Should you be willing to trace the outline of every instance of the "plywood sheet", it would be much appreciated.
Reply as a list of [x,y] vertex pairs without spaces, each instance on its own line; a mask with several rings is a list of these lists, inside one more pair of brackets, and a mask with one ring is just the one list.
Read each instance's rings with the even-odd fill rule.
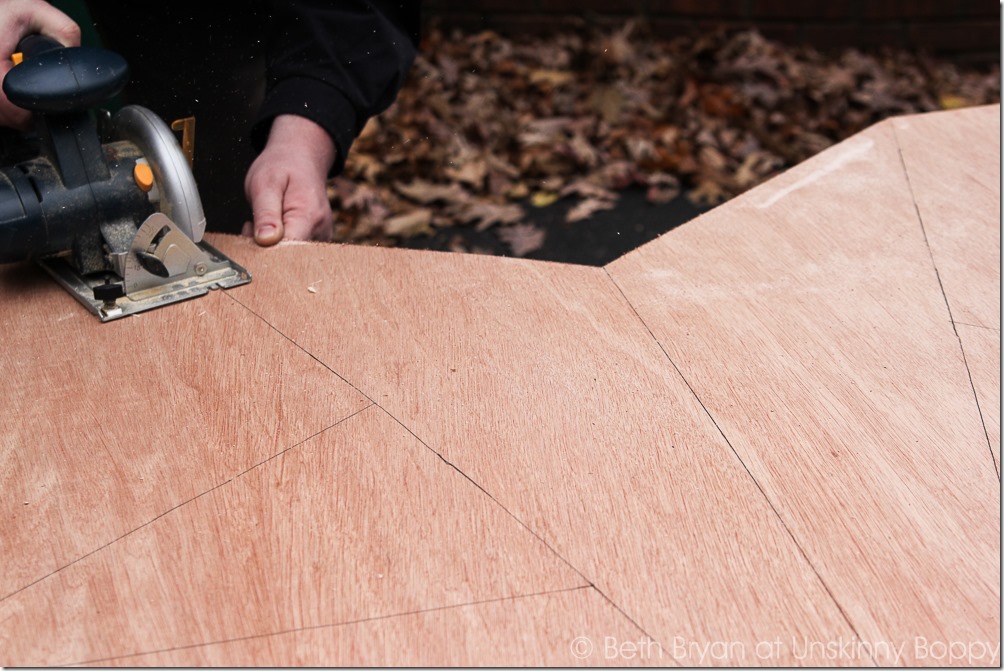
[[737,641],[751,651],[759,641],[783,639],[786,648],[761,664],[792,661],[791,639],[831,640],[852,633],[814,572],[716,428],[602,269],[494,258],[352,247],[293,245],[263,251],[240,239],[223,239],[220,247],[255,270],[258,280],[237,298],[363,391],[544,539],[657,641],[683,640],[688,646]]
[[248,468],[310,437],[369,404],[368,400],[227,296],[220,293],[102,325],[41,271],[23,266],[4,266],[0,268],[0,328],[6,340],[0,354],[0,375],[8,385],[0,420],[0,560],[0,599],[100,548],[176,507],[230,480]]
[[1001,332],[996,329],[989,329],[960,324],[955,324],[961,342],[979,406],[990,449],[1000,472],[1001,368]]
[[1000,105],[992,105],[956,111],[904,116],[892,121],[913,195],[954,321],[1000,329],[1000,234],[1001,228]]
[[376,406],[363,411],[0,603],[0,665],[61,665],[313,628],[583,586],[585,581],[520,524]]
[[326,627],[312,628],[102,661],[98,666],[215,667],[390,667],[507,667],[517,663],[531,667],[614,666],[673,666],[673,652],[646,637],[593,588],[575,589],[432,610]]
[[[994,152],[969,149],[999,121],[999,109],[966,111],[959,130],[945,127],[952,115],[884,122],[603,269],[478,256],[298,243],[263,249],[244,239],[214,235],[211,240],[252,271],[253,283],[117,322],[101,325],[44,275],[23,266],[0,268],[0,319],[6,339],[0,365],[10,388],[0,433],[0,664],[23,665],[575,665],[585,636],[594,647],[581,663],[703,666],[943,664],[951,642],[975,665],[999,665],[1000,553],[999,416],[998,234],[988,233]],[[958,169],[942,170],[911,133],[931,122],[933,143]],[[932,189],[973,201],[961,212]],[[609,657],[606,639],[629,646]]]
[[[960,347],[926,245],[891,125],[886,122],[826,151],[789,172],[609,265],[611,274],[706,407],[803,548],[862,641],[903,646],[907,663],[937,663],[917,641],[1000,641],[1000,491]],[[892,663],[896,658],[886,650],[875,655],[878,663]],[[950,181],[939,188],[960,191],[964,186]]]

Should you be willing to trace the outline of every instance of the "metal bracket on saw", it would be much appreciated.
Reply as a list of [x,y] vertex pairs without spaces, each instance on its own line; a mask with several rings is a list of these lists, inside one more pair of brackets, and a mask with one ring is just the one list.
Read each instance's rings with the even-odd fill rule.
[[102,133],[91,111],[121,91],[128,78],[128,65],[120,55],[101,49],[67,47],[48,37],[33,34],[18,43],[25,59],[3,77],[2,90],[12,104],[35,113],[35,130],[39,140],[11,166],[0,165],[0,264],[33,259],[86,308],[104,322],[250,282],[250,274],[203,240],[206,221],[191,166],[175,135],[155,113],[141,106],[128,105],[118,110]]
[[82,276],[76,271],[67,252],[39,259],[38,263],[91,312],[104,322],[203,295],[213,289],[234,287],[251,282],[251,274],[203,240],[196,244],[164,214],[156,213],[147,218],[137,231],[127,252],[113,255],[111,260],[119,276],[111,273]]

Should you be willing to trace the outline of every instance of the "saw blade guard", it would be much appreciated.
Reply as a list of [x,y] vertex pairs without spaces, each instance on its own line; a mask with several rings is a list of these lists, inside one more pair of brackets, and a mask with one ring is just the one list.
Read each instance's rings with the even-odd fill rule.
[[205,231],[206,220],[195,180],[188,162],[173,131],[153,111],[138,105],[130,105],[122,108],[112,117],[112,134],[115,139],[133,143],[147,159],[160,192],[160,211],[194,242],[201,242]]

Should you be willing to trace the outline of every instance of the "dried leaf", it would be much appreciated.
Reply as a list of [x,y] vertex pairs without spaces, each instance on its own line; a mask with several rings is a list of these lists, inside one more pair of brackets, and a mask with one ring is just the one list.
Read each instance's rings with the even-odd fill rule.
[[698,186],[687,194],[689,199],[694,203],[698,205],[714,206],[724,201],[727,197],[727,193],[721,185],[714,180],[710,179],[699,182]]
[[966,107],[971,105],[970,101],[961,96],[950,94],[942,94],[939,98],[939,106],[943,109],[956,109]]
[[432,219],[432,211],[426,208],[418,208],[416,209],[390,218],[385,221],[383,225],[384,231],[387,235],[408,237],[416,235],[420,233],[427,233],[431,232],[430,224]]
[[477,222],[476,230],[483,231],[497,224],[507,225],[522,221],[525,216],[523,208],[516,204],[498,204],[480,201],[467,203],[457,211],[457,219],[463,223],[470,223]]
[[452,204],[465,202],[469,200],[470,196],[459,184],[437,184],[418,179],[406,184],[398,183],[394,185],[396,191],[416,202],[427,205],[438,202]]
[[480,189],[483,185],[488,171],[487,163],[479,159],[466,162],[455,168],[451,167],[444,170],[444,174],[451,179],[466,185],[476,190]]
[[626,98],[616,86],[601,86],[594,90],[589,99],[589,104],[592,110],[596,113],[608,124],[616,124],[620,122],[626,106]]
[[646,183],[648,187],[646,191],[646,201],[656,204],[664,204],[669,202],[679,196],[681,189],[679,180],[673,175],[662,173],[654,173],[646,177]]
[[577,195],[584,198],[594,198],[614,201],[617,197],[616,192],[606,188],[596,183],[596,180],[586,179],[578,179],[565,186],[560,193],[561,197],[567,197],[573,195]]
[[564,117],[532,120],[518,136],[519,142],[526,147],[531,147],[539,145],[550,145],[564,138],[566,132],[570,125],[571,119]]
[[573,218],[587,216],[616,202],[619,191],[640,184],[651,202],[664,203],[681,191],[704,206],[720,203],[891,115],[1000,102],[1000,67],[968,68],[897,49],[873,53],[850,49],[831,54],[772,42],[753,30],[717,30],[660,41],[630,21],[611,29],[602,24],[539,38],[529,35],[511,39],[489,31],[472,34],[428,30],[407,81],[393,105],[367,123],[348,156],[343,175],[330,183],[329,198],[335,211],[335,239],[388,244],[388,230],[422,230],[408,223],[416,205],[432,213],[427,226],[509,227],[524,220],[520,203],[537,191],[540,205],[555,195],[580,197],[570,213]]
[[522,257],[541,248],[546,238],[546,231],[531,224],[516,224],[498,229],[497,234],[510,248],[515,256]]
[[524,182],[518,182],[511,187],[506,193],[506,196],[510,199],[515,200],[519,200],[527,197],[530,193],[529,188]]
[[566,222],[574,222],[583,220],[590,217],[595,213],[599,211],[612,209],[615,205],[615,201],[599,198],[588,198],[581,201],[571,208],[566,215]]
[[529,81],[533,84],[539,86],[557,87],[571,83],[575,78],[571,72],[565,71],[545,69],[537,69],[530,72]]
[[552,191],[538,191],[533,194],[530,201],[533,207],[541,208],[549,206],[558,200],[559,194]]
[[629,20],[621,29],[611,34],[601,42],[602,50],[602,55],[604,59],[615,64],[626,64],[634,59],[636,53],[631,39],[631,35],[635,28],[635,21]]

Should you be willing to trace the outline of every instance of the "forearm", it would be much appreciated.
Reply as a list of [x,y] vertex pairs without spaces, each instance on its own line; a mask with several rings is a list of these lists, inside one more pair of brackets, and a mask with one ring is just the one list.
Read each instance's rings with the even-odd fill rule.
[[331,137],[322,127],[307,118],[296,115],[281,115],[276,117],[271,125],[266,147],[283,152],[300,161],[323,179],[330,170],[336,158],[337,150]]

